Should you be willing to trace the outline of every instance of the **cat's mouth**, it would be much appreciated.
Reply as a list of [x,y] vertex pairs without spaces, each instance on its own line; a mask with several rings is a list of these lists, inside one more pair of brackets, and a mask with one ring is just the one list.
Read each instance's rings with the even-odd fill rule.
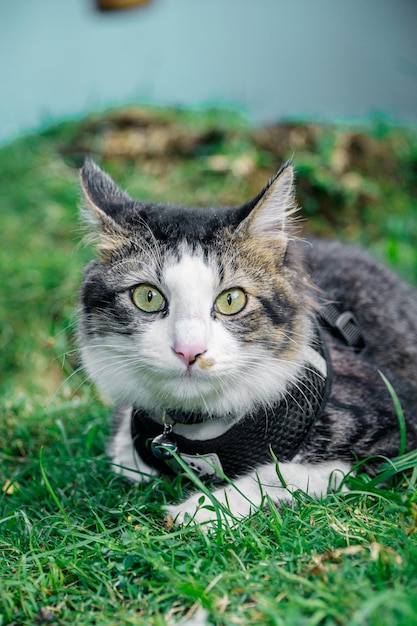
[[202,354],[197,356],[194,360],[189,362],[182,374],[182,377],[190,378],[194,375],[198,375],[199,371],[207,372],[209,370],[215,365],[215,360],[211,357],[206,357]]
[[196,420],[190,416],[197,407],[199,411],[210,406],[212,402],[217,402],[219,398],[225,391],[227,377],[214,375],[212,368],[214,364],[214,359],[200,357],[195,363],[180,371],[170,372],[166,371],[158,373],[157,380],[153,379],[152,384],[153,392],[162,406],[167,406],[179,411],[183,417],[179,417],[176,421],[183,423],[192,423]]
[[202,352],[204,353],[198,354],[192,358],[184,358],[182,354],[180,356],[181,361],[182,361],[186,368],[186,372],[194,371],[200,369],[206,371],[210,369],[215,363],[214,358],[205,356],[207,352]]

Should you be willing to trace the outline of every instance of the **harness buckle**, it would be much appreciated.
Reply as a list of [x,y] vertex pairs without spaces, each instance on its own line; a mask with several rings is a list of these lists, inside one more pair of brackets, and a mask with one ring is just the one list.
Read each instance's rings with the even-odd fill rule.
[[320,316],[328,328],[336,332],[343,340],[347,346],[351,347],[358,352],[362,352],[366,346],[362,331],[359,322],[353,313],[349,310],[340,312],[339,308],[332,304],[327,304],[320,313]]
[[362,350],[365,346],[365,344],[360,327],[359,322],[351,311],[345,311],[339,315],[334,324],[335,328],[339,331],[346,344],[358,350]]

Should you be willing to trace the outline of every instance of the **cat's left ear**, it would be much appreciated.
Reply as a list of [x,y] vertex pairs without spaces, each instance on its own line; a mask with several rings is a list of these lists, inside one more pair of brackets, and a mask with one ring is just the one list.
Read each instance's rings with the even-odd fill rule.
[[291,216],[297,209],[294,191],[294,173],[292,164],[288,161],[269,182],[260,195],[256,198],[254,207],[244,222],[246,231],[249,235],[271,241],[278,240],[281,242],[289,233],[289,228],[291,221]]

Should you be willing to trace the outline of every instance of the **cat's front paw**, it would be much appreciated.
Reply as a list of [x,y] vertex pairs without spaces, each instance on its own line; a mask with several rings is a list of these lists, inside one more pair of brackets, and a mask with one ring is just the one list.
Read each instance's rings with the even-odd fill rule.
[[217,518],[212,502],[205,496],[201,493],[196,493],[185,501],[179,504],[165,507],[167,514],[172,517],[172,518],[177,526],[184,525],[191,523],[203,524],[206,523],[213,523]]
[[243,518],[248,516],[257,507],[248,498],[239,493],[236,489],[231,486],[223,489],[215,490],[209,497],[200,492],[195,493],[182,503],[166,507],[166,512],[173,518],[175,525],[186,525],[191,523],[200,524],[207,526],[211,526],[224,523],[230,526],[236,523]]

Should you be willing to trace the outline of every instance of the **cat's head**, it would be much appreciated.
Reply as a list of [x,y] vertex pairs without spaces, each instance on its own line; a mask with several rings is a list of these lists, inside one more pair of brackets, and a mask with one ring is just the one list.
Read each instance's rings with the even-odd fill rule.
[[309,307],[303,276],[294,264],[289,250],[291,213],[295,210],[292,165],[285,165],[255,199],[239,207],[193,208],[133,200],[91,161],[87,161],[81,172],[81,183],[86,202],[86,215],[97,237],[98,258],[87,266],[81,291],[79,340],[83,361],[90,376],[106,395],[120,403],[132,404],[155,412],[171,409],[200,412],[208,416],[225,416],[243,414],[261,403],[268,404],[277,399],[296,376],[303,362],[303,352],[310,335]]

